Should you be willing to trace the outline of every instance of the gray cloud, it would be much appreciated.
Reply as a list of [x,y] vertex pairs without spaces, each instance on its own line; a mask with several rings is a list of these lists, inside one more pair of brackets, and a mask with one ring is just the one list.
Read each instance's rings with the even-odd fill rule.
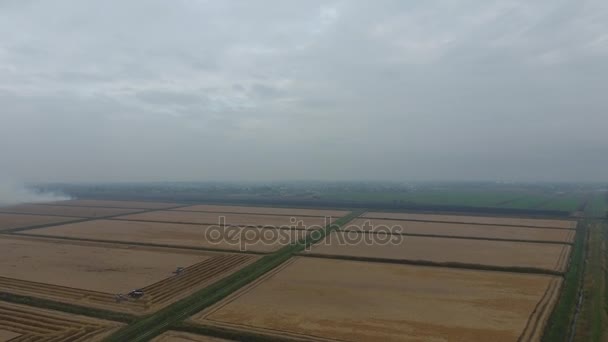
[[160,1],[0,1],[0,152],[4,158],[1,172],[30,181],[356,179],[426,180],[431,179],[577,180],[606,180],[608,145],[608,104],[604,93],[608,86],[608,5],[604,0],[474,1],[263,1],[181,1]]

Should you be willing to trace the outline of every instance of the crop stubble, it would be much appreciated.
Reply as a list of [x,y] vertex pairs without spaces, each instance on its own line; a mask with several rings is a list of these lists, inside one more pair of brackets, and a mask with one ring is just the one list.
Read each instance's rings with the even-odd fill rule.
[[435,262],[436,263],[455,263],[504,267],[518,267],[542,269],[561,272],[565,271],[570,250],[570,245],[523,242],[500,241],[411,236],[387,236],[383,242],[378,240],[370,241],[374,238],[358,232],[335,232],[331,233],[325,240],[313,246],[311,250],[305,253],[333,256],[373,258],[382,259]]
[[192,206],[174,209],[180,211],[191,211],[214,212],[235,213],[266,214],[279,215],[314,216],[321,217],[330,216],[336,218],[341,217],[349,213],[349,211],[339,210],[308,209],[294,208],[257,207],[236,206],[214,205],[196,205]]
[[[297,222],[302,221],[302,229],[317,229],[325,227],[328,223],[336,220],[336,218],[331,218],[327,223],[325,218],[321,217],[276,216],[272,215],[242,214],[199,212],[189,212],[183,211],[172,210],[168,211],[157,211],[121,216],[118,218],[126,220],[136,220],[156,222],[203,224],[218,225],[222,222],[226,225],[262,227],[286,227],[296,226]],[[220,216],[226,219],[220,222]]]
[[91,218],[127,214],[141,211],[141,209],[104,208],[98,207],[82,207],[70,206],[48,205],[25,204],[0,208],[0,212],[25,214],[48,215],[64,216],[68,217]]
[[542,219],[538,219],[511,217],[466,216],[462,215],[446,215],[428,214],[406,213],[376,212],[367,212],[361,217],[370,218],[409,220],[451,222],[482,224],[511,225],[516,226],[527,226],[536,227],[555,228],[572,229],[576,227],[577,222],[570,220]]
[[78,218],[69,217],[49,216],[36,215],[18,214],[12,214],[0,213],[0,231],[9,229],[29,227],[30,226],[34,226],[67,222],[77,220]]
[[419,341],[444,340],[468,342],[473,341],[514,341],[521,337],[521,341],[538,341],[548,315],[554,305],[562,278],[556,276],[470,270],[297,257],[217,304],[192,317],[191,321],[201,324],[315,341],[343,340],[348,341]]
[[96,220],[25,231],[21,234],[40,235],[55,237],[64,237],[97,240],[106,240],[136,243],[147,243],[159,245],[167,245],[185,247],[194,247],[210,249],[259,252],[263,253],[272,252],[305,236],[309,232],[302,230],[291,230],[268,228],[215,227],[207,225],[184,224],[112,220]]
[[437,235],[461,237],[475,237],[493,239],[501,239],[524,240],[570,243],[574,240],[575,231],[566,229],[551,229],[507,226],[487,225],[473,225],[461,223],[427,222],[375,219],[361,218],[353,221],[343,228],[346,230],[388,232],[410,234],[420,234]]
[[39,342],[64,341],[82,342],[95,341],[100,341],[107,336],[122,326],[122,324],[83,316],[64,313],[56,311],[15,304],[4,302],[0,302],[0,341],[7,341],[11,338],[10,342],[41,341]]
[[[244,254],[217,253],[156,248],[114,246],[110,244],[78,243],[26,238],[2,238],[0,242],[0,291],[22,295],[26,295],[92,307],[137,314],[152,312],[205,286],[255,261],[258,257]],[[118,303],[114,295],[124,293],[136,288],[142,288],[146,295],[141,299]],[[186,267],[180,275],[172,274],[179,267]]]

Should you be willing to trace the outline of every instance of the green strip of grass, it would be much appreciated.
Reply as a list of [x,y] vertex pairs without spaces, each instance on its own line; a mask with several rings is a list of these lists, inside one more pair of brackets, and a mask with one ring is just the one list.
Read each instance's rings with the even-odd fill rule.
[[586,245],[586,240],[588,232],[588,222],[579,223],[579,227],[571,255],[569,268],[565,275],[560,297],[548,321],[542,340],[544,342],[550,342],[567,341],[573,320],[575,316],[578,298],[584,272],[584,261]]
[[214,304],[288,260],[295,254],[304,250],[311,245],[320,241],[333,230],[338,229],[342,225],[348,223],[363,212],[357,211],[344,217],[322,230],[313,232],[307,237],[292,245],[286,246],[275,253],[263,257],[256,262],[198,292],[167,307],[150,316],[144,317],[108,337],[105,341],[147,341],[164,332],[173,324],[180,322]]

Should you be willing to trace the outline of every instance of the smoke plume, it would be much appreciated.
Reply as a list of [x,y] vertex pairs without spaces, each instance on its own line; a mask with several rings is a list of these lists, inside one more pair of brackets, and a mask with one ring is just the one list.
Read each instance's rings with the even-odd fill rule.
[[0,179],[0,206],[4,206],[23,203],[34,203],[58,201],[71,199],[70,197],[63,194],[41,191],[33,187],[22,184],[18,182]]

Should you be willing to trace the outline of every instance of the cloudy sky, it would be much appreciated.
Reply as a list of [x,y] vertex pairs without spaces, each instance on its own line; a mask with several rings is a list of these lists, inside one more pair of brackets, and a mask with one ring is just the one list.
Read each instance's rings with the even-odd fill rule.
[[299,180],[600,180],[608,180],[608,2],[604,0],[529,0],[265,1],[141,0],[119,1],[52,1],[0,0],[0,174],[26,181]]

